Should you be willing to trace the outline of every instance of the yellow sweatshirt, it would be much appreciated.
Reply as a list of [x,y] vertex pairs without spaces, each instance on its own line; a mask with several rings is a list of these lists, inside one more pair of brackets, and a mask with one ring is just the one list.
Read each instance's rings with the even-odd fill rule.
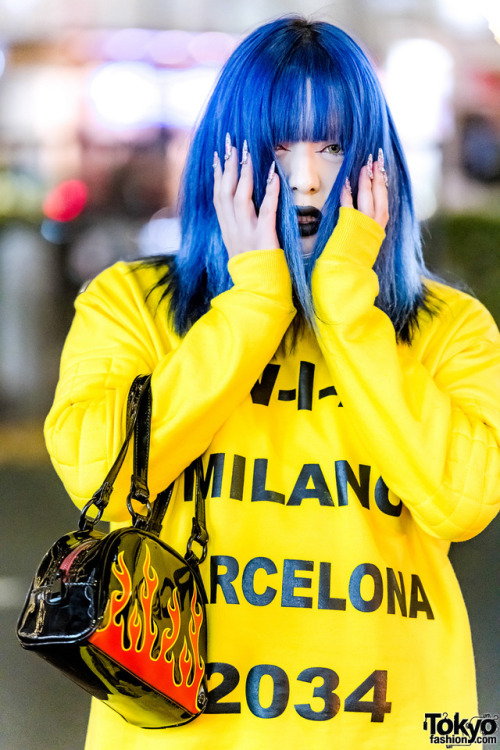
[[[426,712],[473,717],[477,711],[473,654],[465,606],[447,554],[450,541],[470,538],[486,527],[500,505],[500,335],[490,315],[476,299],[443,285],[430,284],[441,303],[437,317],[423,313],[412,345],[397,345],[391,320],[373,304],[379,287],[372,267],[385,234],[377,223],[353,209],[341,209],[339,222],[314,270],[312,286],[317,315],[317,333],[304,333],[293,353],[283,354],[279,345],[294,315],[289,274],[282,250],[253,251],[229,261],[234,287],[214,299],[210,309],[181,340],[173,331],[155,293],[146,297],[158,276],[154,268],[120,263],[102,273],[76,301],[76,316],[63,352],[60,381],[45,429],[52,462],[79,507],[98,488],[122,441],[127,392],[135,375],[152,371],[153,407],[150,482],[152,493],[161,490],[203,452],[210,553],[201,568],[208,595],[208,669],[211,698],[208,712],[191,724],[176,729],[144,730],[131,726],[101,703],[93,703],[86,750],[192,750],[206,747],[229,750],[270,748],[347,749],[429,748],[429,730],[423,728]],[[194,505],[180,478],[164,524],[164,537],[183,553],[190,529]],[[124,522],[130,473],[125,467],[111,499],[107,520]]]

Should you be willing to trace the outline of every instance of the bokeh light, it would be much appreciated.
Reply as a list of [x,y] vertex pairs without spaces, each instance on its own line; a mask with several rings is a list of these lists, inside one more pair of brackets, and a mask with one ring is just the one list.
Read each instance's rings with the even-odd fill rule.
[[437,5],[439,13],[446,22],[465,34],[474,34],[485,28],[485,19],[481,5],[481,0],[438,0]]
[[21,15],[34,10],[40,5],[42,0],[3,0],[3,5],[5,9],[12,14]]
[[490,31],[492,32],[497,42],[500,42],[500,3],[496,0],[480,0],[480,6],[489,26]]
[[87,186],[80,180],[74,179],[64,181],[51,190],[47,195],[43,203],[43,211],[46,216],[54,221],[63,222],[68,222],[78,217],[82,212],[86,206],[88,194]]
[[421,220],[429,218],[437,209],[442,167],[441,145],[452,137],[454,127],[451,100],[453,89],[453,58],[444,46],[431,39],[402,39],[390,48],[387,57],[384,83],[388,101],[405,148],[414,188],[417,215]]
[[424,142],[434,142],[441,141],[449,135],[451,126],[449,101],[453,86],[453,58],[445,47],[431,39],[407,39],[394,44],[389,51],[386,64],[385,89],[399,132],[407,144],[420,145]]
[[138,28],[125,28],[112,33],[104,43],[103,50],[105,57],[117,61],[138,61],[147,57],[149,44],[151,40],[154,36],[154,32]]
[[206,32],[194,36],[189,44],[189,50],[194,60],[200,64],[211,65],[222,65],[235,48],[237,41],[235,37],[225,33],[219,32]]
[[162,80],[164,101],[164,120],[165,124],[175,127],[191,128],[195,122],[212,89],[218,74],[218,68],[202,67],[198,67],[187,70],[167,70],[163,72]]
[[88,86],[88,95],[89,101],[101,123],[111,127],[125,127],[145,125],[159,122],[161,118],[161,98],[156,69],[145,63],[134,62],[130,63],[115,62],[99,66],[91,75]]
[[191,58],[191,54],[189,50],[189,46],[195,34],[186,31],[178,30],[167,30],[154,35],[149,44],[149,54],[152,60],[159,65],[184,67],[190,64]]

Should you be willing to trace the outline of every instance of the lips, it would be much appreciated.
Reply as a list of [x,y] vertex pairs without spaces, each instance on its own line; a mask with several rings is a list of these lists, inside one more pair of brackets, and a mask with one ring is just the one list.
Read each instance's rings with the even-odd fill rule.
[[301,237],[310,237],[318,232],[322,216],[321,211],[312,206],[297,206],[296,208],[298,219],[299,232]]

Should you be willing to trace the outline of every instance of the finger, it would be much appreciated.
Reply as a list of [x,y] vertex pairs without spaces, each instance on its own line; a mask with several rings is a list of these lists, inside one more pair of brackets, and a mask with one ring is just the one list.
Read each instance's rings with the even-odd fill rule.
[[220,197],[222,178],[222,169],[219,156],[217,150],[214,153],[213,167],[214,173],[213,196],[213,200],[218,220],[221,225],[221,206]]
[[273,162],[270,169],[267,181],[265,194],[259,210],[258,223],[258,232],[263,247],[270,249],[279,246],[276,230],[276,218],[280,188],[280,180],[278,175],[275,170],[275,162]]
[[234,195],[236,188],[238,178],[237,157],[236,149],[231,145],[231,138],[228,132],[225,142],[224,167],[220,164],[221,172],[220,176],[216,166],[216,174],[217,178],[216,189],[215,205],[217,216],[225,244],[231,244],[232,238],[236,229],[236,222],[234,212]]
[[353,206],[352,191],[349,179],[350,178],[346,178],[345,182],[342,188],[340,198],[340,203],[341,207],[347,207],[352,208]]
[[388,190],[388,183],[387,174],[385,168],[384,157],[382,149],[379,149],[378,159],[373,168],[374,177],[373,178],[372,191],[374,206],[374,213],[373,218],[385,229],[389,219]]
[[238,162],[237,151],[235,147],[227,144],[224,159],[224,167],[221,181],[220,192],[221,201],[227,206],[225,207],[233,206],[233,202],[238,180]]
[[386,170],[385,165],[385,161],[383,149],[379,147],[377,162],[376,167],[377,167],[376,171],[380,176],[381,174],[386,188],[388,188],[388,179]]
[[222,176],[222,170],[219,157],[217,151],[214,151],[213,167],[214,173],[213,196],[213,201],[216,208],[219,200],[220,192],[220,188]]
[[368,167],[366,164],[361,170],[358,185],[357,206],[358,210],[374,219],[374,203],[372,191],[372,180],[369,174]]
[[231,215],[224,209],[224,205],[221,199],[221,190],[223,175],[222,166],[217,151],[215,151],[213,164],[214,174],[214,181],[213,200],[217,218],[223,239],[226,245],[231,236],[231,231],[233,223]]
[[252,199],[254,183],[253,182],[253,167],[250,153],[248,150],[246,139],[243,146],[240,175],[234,198],[235,218],[244,220],[249,218],[256,219],[256,214],[254,205]]

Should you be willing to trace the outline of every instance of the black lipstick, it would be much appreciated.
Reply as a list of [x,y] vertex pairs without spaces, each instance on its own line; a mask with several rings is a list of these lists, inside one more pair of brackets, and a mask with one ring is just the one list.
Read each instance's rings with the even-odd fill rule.
[[310,237],[318,232],[322,216],[321,211],[312,206],[297,206],[296,208],[298,219],[299,232],[301,237]]

